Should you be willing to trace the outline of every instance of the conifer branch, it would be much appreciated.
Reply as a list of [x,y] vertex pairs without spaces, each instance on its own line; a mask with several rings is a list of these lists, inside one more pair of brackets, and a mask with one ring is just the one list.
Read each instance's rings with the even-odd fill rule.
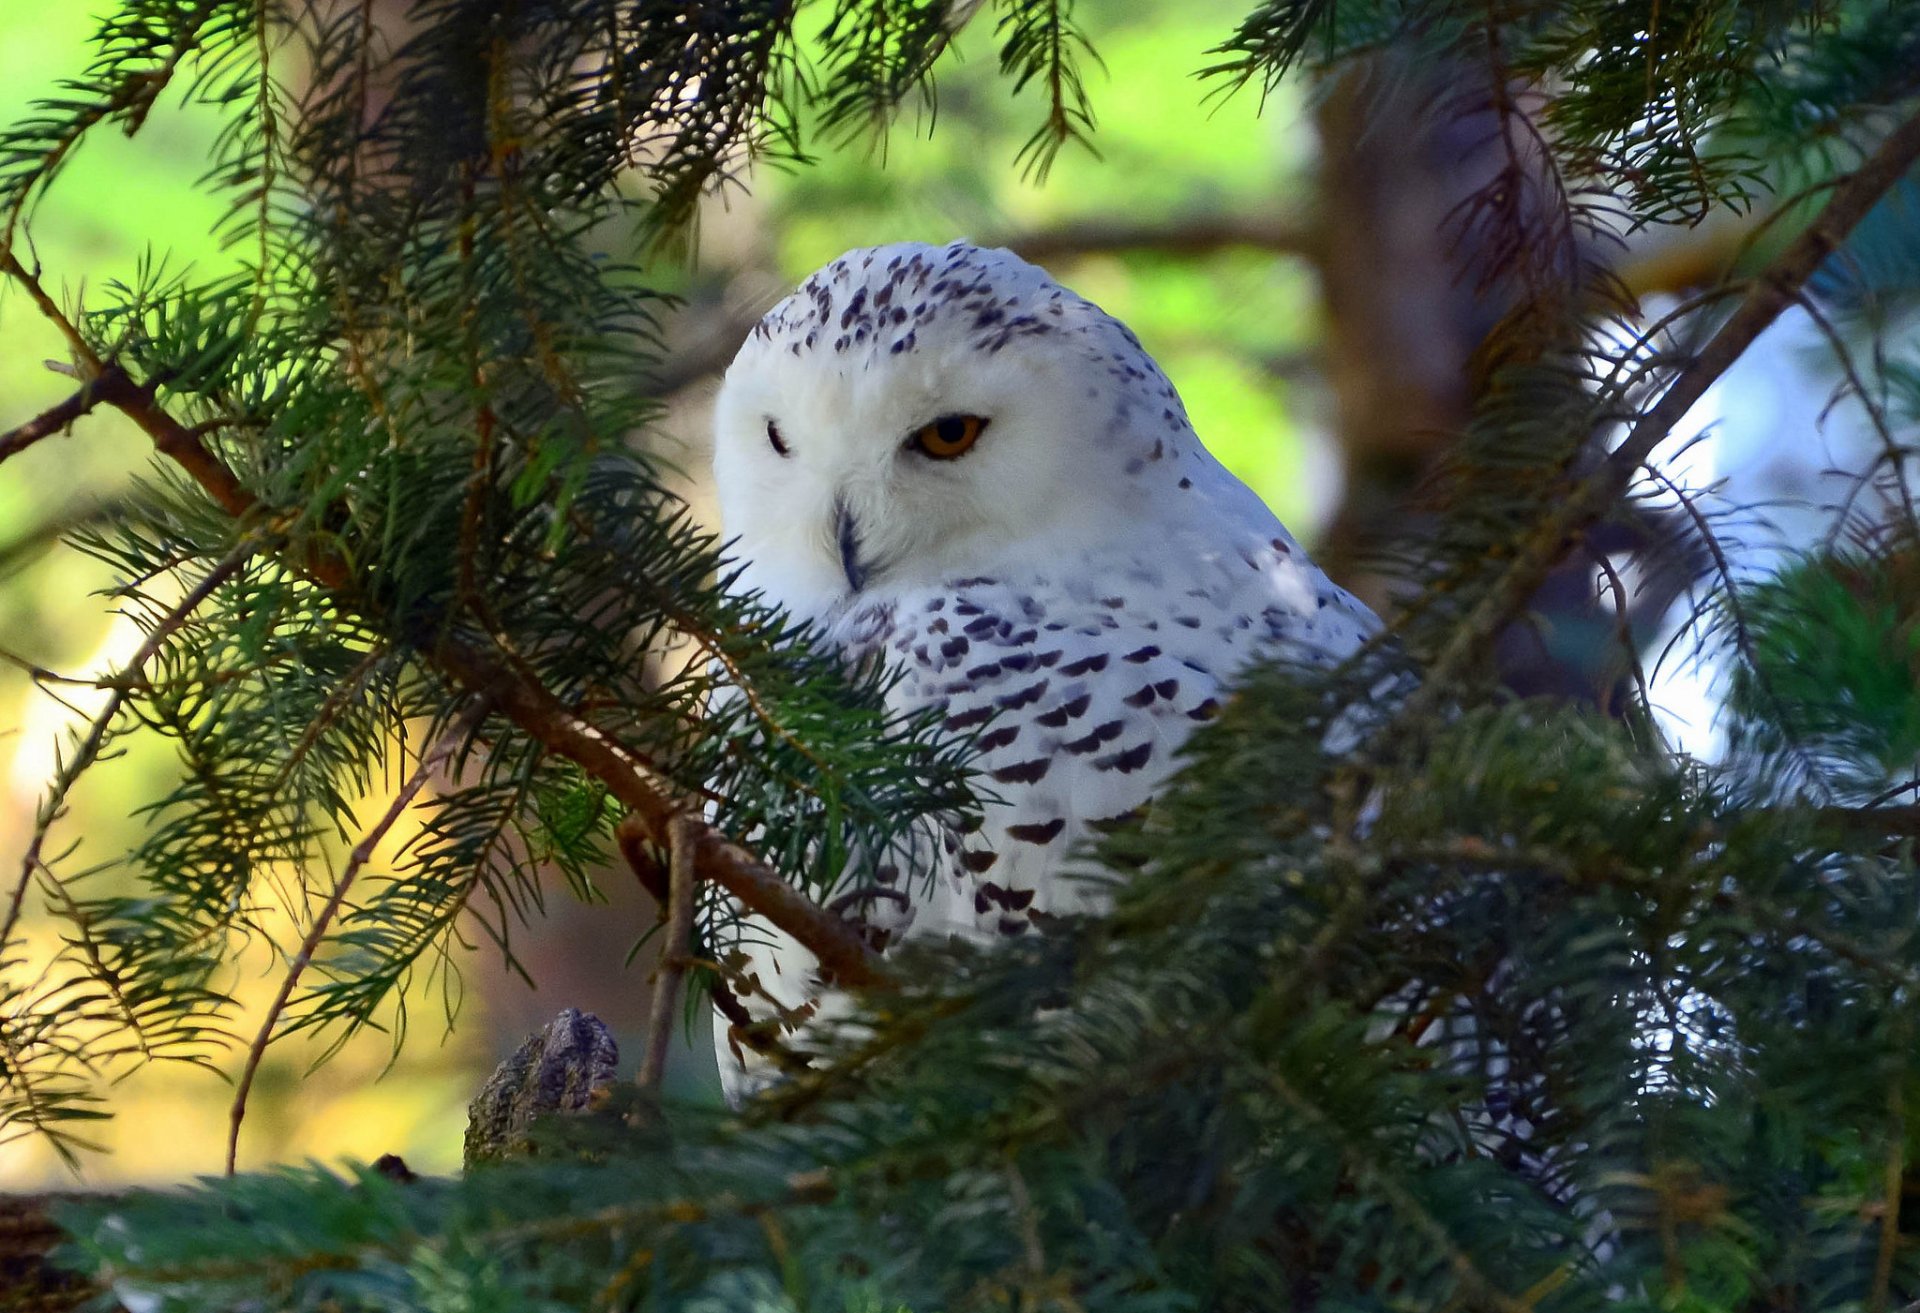
[[258,538],[248,538],[238,544],[188,591],[181,601],[158,621],[119,672],[102,686],[109,688],[107,700],[90,723],[72,756],[66,761],[41,808],[0,928],[0,952],[11,942],[33,877],[43,869],[42,851],[51,827],[63,810],[66,796],[82,774],[97,760],[111,726],[133,690],[144,686],[143,669],[217,589],[230,580],[253,554],[266,545]]
[[[512,671],[505,662],[459,639],[445,638],[432,649],[428,659],[468,689],[491,697],[497,710],[552,751],[575,762],[602,783],[632,814],[649,842],[667,847],[675,817],[692,817],[692,807],[674,802],[669,788],[632,749],[572,713],[546,689]],[[699,821],[692,820],[693,853],[700,879],[711,880],[806,947],[840,985],[871,988],[887,977],[876,956],[849,924],[812,901],[741,846]]]
[[178,422],[158,405],[153,386],[137,384],[121,367],[103,360],[85,339],[76,324],[45,291],[37,277],[8,252],[0,251],[0,271],[22,286],[41,313],[64,335],[86,378],[82,391],[90,394],[92,400],[112,405],[130,418],[147,433],[157,449],[180,465],[228,514],[238,519],[247,517],[257,506],[257,500],[240,482],[236,475],[206,447],[199,434]]
[[1920,839],[1920,805],[1895,807],[1879,806],[1854,807],[1834,806],[1818,808],[1813,814],[1814,819],[1824,826],[1845,830],[1857,835]]
[[[674,801],[674,790],[640,754],[575,715],[537,681],[474,644],[448,634],[422,650],[427,659],[472,692],[488,698],[499,711],[548,749],[582,766],[635,814],[651,842],[667,844],[675,817],[693,815],[693,804]],[[848,924],[806,897],[751,853],[697,820],[691,833],[697,870],[809,949],[835,981],[846,987],[871,987],[886,978],[877,956]],[[9,255],[0,258],[0,268],[25,284],[39,307],[83,350],[99,399],[126,414],[229,515],[244,520],[259,510],[259,500],[201,439],[158,404],[153,388],[107,370],[29,272]],[[301,568],[325,588],[349,593],[352,578],[345,562],[322,550],[302,552]]]
[[1393,1174],[1367,1147],[1354,1143],[1334,1116],[1293,1085],[1282,1071],[1267,1072],[1268,1088],[1286,1105],[1332,1141],[1351,1170],[1371,1181],[1415,1230],[1426,1236],[1437,1252],[1446,1255],[1450,1266],[1466,1290],[1501,1313],[1527,1313],[1530,1305],[1508,1293],[1487,1275],[1428,1207]]
[[79,332],[75,325],[46,291],[33,271],[28,270],[4,244],[0,244],[0,273],[15,280],[28,295],[42,315],[60,331],[72,353],[90,375],[100,375],[104,364]]
[[[177,421],[158,404],[154,386],[137,384],[124,371],[109,370],[95,376],[97,395],[133,420],[149,436],[157,450],[182,468],[228,515],[243,521],[259,508],[259,499],[247,489],[230,467],[209,449],[198,433]],[[305,568],[322,582],[337,588],[348,579],[343,564],[310,552]]]
[[327,901],[321,906],[288,967],[251,1043],[230,1105],[225,1164],[226,1175],[235,1175],[238,1143],[251,1088],[275,1029],[303,975],[345,903],[346,897],[378,846],[431,778],[464,745],[487,711],[485,700],[477,700],[462,712],[421,758],[385,811],[355,845]]
[[0,435],[0,463],[44,439],[68,431],[75,421],[91,411],[101,401],[96,379],[90,379],[66,399],[19,426]]
[[1425,682],[1403,708],[1402,722],[1430,710],[1454,678],[1469,668],[1528,601],[1579,535],[1606,516],[1673,428],[1776,318],[1799,298],[1808,280],[1885,194],[1920,160],[1920,114],[1896,126],[1868,159],[1836,185],[1818,217],[1752,283],[1748,292],[1721,327],[1671,380],[1656,402],[1643,412],[1597,472],[1572,488],[1562,503],[1539,521],[1483,598],[1465,615],[1430,665]]

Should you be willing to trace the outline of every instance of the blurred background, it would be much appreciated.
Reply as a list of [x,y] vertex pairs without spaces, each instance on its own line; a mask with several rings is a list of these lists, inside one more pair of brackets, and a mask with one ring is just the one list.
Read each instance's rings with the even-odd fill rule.
[[[1480,342],[1512,307],[1468,277],[1456,207],[1487,181],[1492,164],[1470,118],[1428,128],[1421,107],[1445,89],[1446,69],[1373,66],[1326,84],[1234,93],[1195,75],[1247,8],[1247,0],[1103,0],[1080,9],[1102,64],[1088,67],[1099,157],[1069,145],[1045,181],[1023,177],[1015,159],[1042,111],[999,78],[991,21],[970,25],[940,76],[938,100],[907,114],[884,146],[817,140],[813,167],[751,170],[706,205],[688,245],[656,264],[658,286],[674,295],[655,376],[668,408],[658,431],[638,436],[681,472],[690,501],[705,510],[708,412],[719,374],[753,321],[810,270],[852,246],[961,237],[1011,247],[1129,323],[1179,387],[1200,435],[1347,584],[1384,612],[1394,605],[1389,544],[1421,530],[1420,489],[1474,408]],[[400,1153],[419,1172],[457,1168],[467,1103],[496,1062],[565,1006],[597,1013],[616,1030],[629,1070],[639,1055],[650,959],[629,954],[655,917],[631,873],[606,869],[589,904],[555,881],[543,915],[502,919],[523,976],[484,937],[419,975],[389,1033],[363,1032],[317,1067],[323,1047],[297,1039],[273,1047],[251,1098],[239,1165]],[[100,514],[149,467],[146,440],[106,411],[74,437],[45,441],[0,468],[0,861],[14,869],[65,738],[97,708],[97,692],[34,680],[31,667],[84,675],[117,668],[140,636],[114,609],[103,567],[51,545],[49,527]],[[1821,486],[1858,466],[1873,437],[1849,405],[1830,406],[1836,375],[1820,329],[1793,313],[1700,405],[1667,468],[1676,483],[1754,512],[1738,568],[1760,568],[1779,545],[1823,530],[1818,511],[1760,509],[1822,497]],[[1598,546],[1612,566],[1570,566],[1538,599],[1540,621],[1506,637],[1502,672],[1513,689],[1615,705],[1632,672],[1623,650],[1645,653],[1666,732],[1683,751],[1713,753],[1714,665],[1684,651],[1656,660],[1699,570],[1634,570],[1648,545],[1677,541],[1668,522],[1692,513],[1674,499]],[[32,221],[33,254],[70,308],[147,260],[217,267],[236,258],[210,238],[221,205],[194,188],[219,124],[217,110],[176,104],[133,139],[90,137]],[[79,1180],[91,1185],[176,1179],[219,1170],[235,1071],[276,984],[277,949],[254,942],[233,990],[248,1012],[217,1069],[141,1067],[119,1083]],[[1694,227],[1602,243],[1586,254],[1610,266],[1650,320],[1742,258],[1755,221],[1723,216]],[[108,862],[126,847],[176,766],[164,744],[131,737],[124,754],[86,777],[54,837],[73,865]],[[88,60],[87,39],[105,1],[0,12],[0,119],[11,121]],[[65,351],[29,303],[0,295],[0,431],[62,399],[72,384],[43,365]],[[18,1190],[75,1179],[40,1143],[0,1144],[0,1188]],[[676,1052],[670,1090],[685,1098],[717,1098],[707,1037],[701,1029]],[[52,928],[29,918],[29,954],[51,947]]]

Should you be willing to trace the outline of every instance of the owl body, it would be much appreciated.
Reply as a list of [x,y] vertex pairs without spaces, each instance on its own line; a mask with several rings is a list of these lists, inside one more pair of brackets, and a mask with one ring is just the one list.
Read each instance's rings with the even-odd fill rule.
[[[896,866],[883,862],[842,904],[883,949],[910,935],[1023,935],[1040,915],[1099,910],[1100,886],[1070,876],[1070,853],[1091,833],[1134,814],[1166,782],[1184,738],[1215,713],[1243,666],[1266,656],[1329,665],[1352,653],[1378,626],[1364,606],[1326,579],[1261,501],[1211,457],[1194,433],[1174,388],[1125,326],[1011,254],[957,243],[943,248],[908,245],[851,252],[818,273],[763,320],[730,368],[716,410],[716,484],[746,585],[818,625],[853,658],[880,658],[901,674],[890,695],[902,711],[935,710],[952,733],[974,735],[989,801],[979,828],[926,834],[938,874],[932,889],[907,888]],[[806,953],[772,932],[758,974],[762,988],[791,1007],[818,994]],[[721,1066],[736,1088],[741,1069],[723,1040]]]

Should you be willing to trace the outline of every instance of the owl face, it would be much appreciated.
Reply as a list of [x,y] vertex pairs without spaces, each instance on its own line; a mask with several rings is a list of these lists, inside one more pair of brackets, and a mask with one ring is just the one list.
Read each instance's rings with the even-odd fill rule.
[[1170,384],[1118,322],[1010,254],[958,244],[942,248],[908,245],[854,251],[823,269],[765,318],[731,364],[716,406],[715,473],[725,527],[746,567],[746,582],[802,616],[822,616],[860,596],[993,571],[1016,549],[1021,560],[1080,551],[1102,536],[1136,529],[1147,504],[1143,479],[1151,465],[1169,476],[1191,433]]

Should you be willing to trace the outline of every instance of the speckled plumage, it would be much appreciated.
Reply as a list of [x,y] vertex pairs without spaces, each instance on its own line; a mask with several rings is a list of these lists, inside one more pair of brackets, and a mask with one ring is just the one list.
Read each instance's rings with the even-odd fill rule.
[[[1325,578],[1260,500],[1204,450],[1172,385],[1125,326],[1010,253],[957,244],[856,249],[822,269],[763,319],[731,365],[717,405],[715,471],[726,532],[736,538],[745,584],[820,625],[852,655],[878,654],[904,671],[894,696],[904,708],[938,707],[952,731],[979,733],[980,764],[1000,798],[977,831],[927,836],[940,850],[938,887],[923,895],[882,865],[881,884],[846,900],[881,945],[925,934],[1021,935],[1036,915],[1093,909],[1098,886],[1065,878],[1068,852],[1094,828],[1134,812],[1168,778],[1183,739],[1213,714],[1242,666],[1263,655],[1326,664],[1350,654],[1378,624],[1365,607]],[[817,992],[805,952],[777,938],[757,971],[764,988],[792,1005]],[[952,414],[986,419],[976,446],[955,460],[933,460],[907,442],[916,428]],[[741,1072],[723,1040],[721,1066],[736,1090]]]

